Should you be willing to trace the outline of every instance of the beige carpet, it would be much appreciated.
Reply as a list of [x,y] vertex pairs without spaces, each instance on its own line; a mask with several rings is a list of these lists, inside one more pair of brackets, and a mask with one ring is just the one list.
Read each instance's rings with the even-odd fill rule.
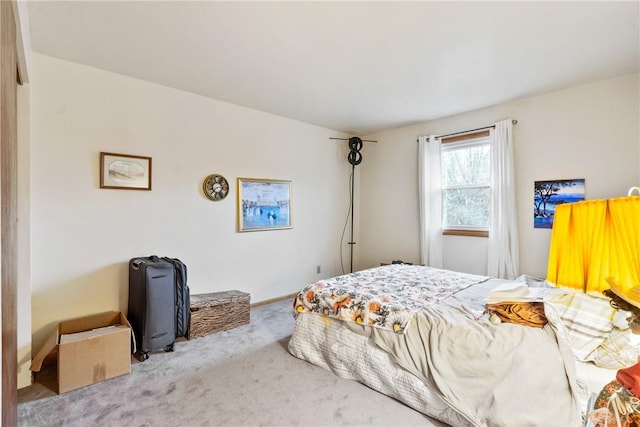
[[339,378],[332,373],[290,356],[286,348],[293,325],[290,300],[252,308],[250,324],[190,341],[177,341],[174,353],[155,352],[144,363],[132,358],[132,370],[130,374],[60,395],[55,394],[55,364],[47,367],[37,378],[37,383],[18,391],[19,426],[342,426],[439,426],[443,425],[396,401],[355,382]]

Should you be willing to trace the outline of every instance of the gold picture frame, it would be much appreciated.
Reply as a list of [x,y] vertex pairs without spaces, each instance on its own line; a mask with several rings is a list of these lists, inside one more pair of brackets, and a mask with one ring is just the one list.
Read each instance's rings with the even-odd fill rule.
[[151,190],[152,176],[152,157],[104,152],[100,152],[100,188],[106,189]]
[[288,229],[292,228],[291,193],[292,182],[287,180],[262,179],[250,178],[237,178],[237,232],[243,232]]

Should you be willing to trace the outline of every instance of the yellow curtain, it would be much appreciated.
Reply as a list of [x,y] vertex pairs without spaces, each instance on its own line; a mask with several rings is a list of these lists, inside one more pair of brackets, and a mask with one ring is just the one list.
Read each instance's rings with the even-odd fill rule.
[[[640,197],[624,197],[610,200],[591,200],[574,203],[563,204],[556,207],[551,238],[547,277],[548,281],[562,287],[567,287],[587,292],[600,292],[614,286],[628,293],[637,285],[640,291]],[[640,292],[637,301],[640,302]]]

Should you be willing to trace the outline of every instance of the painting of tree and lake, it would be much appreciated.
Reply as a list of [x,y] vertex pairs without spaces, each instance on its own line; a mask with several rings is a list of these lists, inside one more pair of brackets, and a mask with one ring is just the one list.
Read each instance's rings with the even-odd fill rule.
[[565,203],[575,202],[584,200],[585,179],[573,179],[569,180],[535,181],[534,188],[534,228],[546,228],[551,229],[553,225],[553,220],[556,206]]

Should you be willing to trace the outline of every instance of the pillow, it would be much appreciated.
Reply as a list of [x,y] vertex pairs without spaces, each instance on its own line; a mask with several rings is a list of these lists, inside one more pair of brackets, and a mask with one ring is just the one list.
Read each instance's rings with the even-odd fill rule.
[[612,320],[616,310],[609,305],[609,299],[598,296],[576,292],[553,295],[545,299],[545,314],[551,324],[557,327],[559,322],[566,331],[566,335],[570,346],[576,358],[581,361],[593,360],[592,352],[604,342],[613,328]]

